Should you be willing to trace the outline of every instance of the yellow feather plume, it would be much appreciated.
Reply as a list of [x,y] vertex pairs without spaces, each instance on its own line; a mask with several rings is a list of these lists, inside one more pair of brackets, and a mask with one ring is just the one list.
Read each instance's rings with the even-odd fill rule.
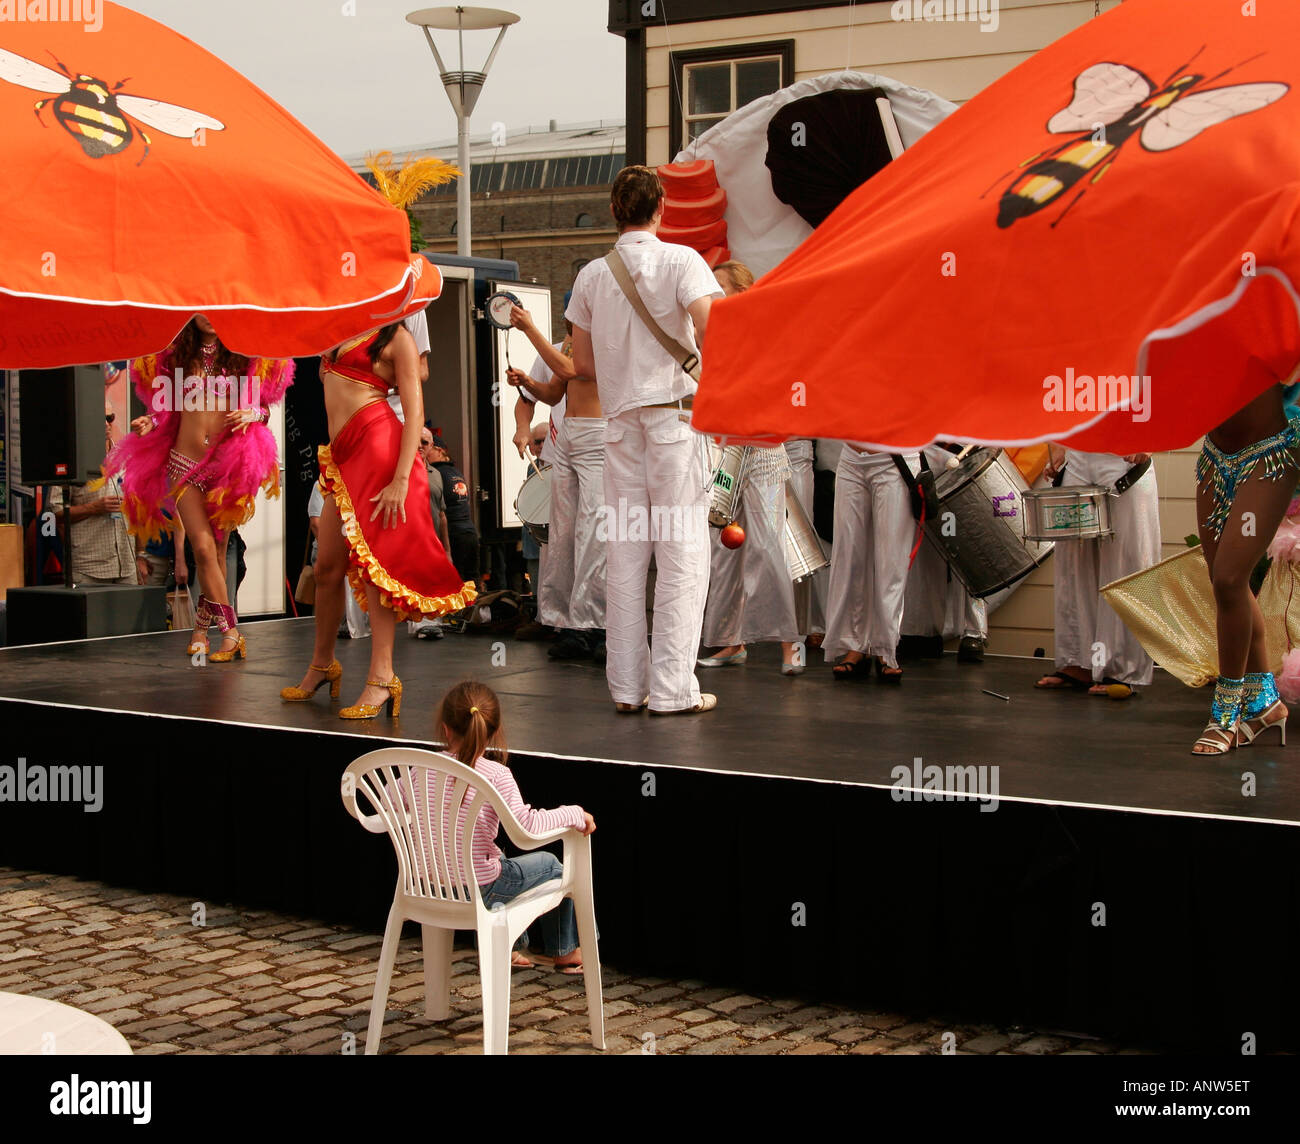
[[450,182],[462,173],[455,165],[434,157],[409,160],[398,169],[391,151],[382,151],[367,157],[366,166],[375,178],[379,191],[394,205],[402,209],[407,208],[428,190]]

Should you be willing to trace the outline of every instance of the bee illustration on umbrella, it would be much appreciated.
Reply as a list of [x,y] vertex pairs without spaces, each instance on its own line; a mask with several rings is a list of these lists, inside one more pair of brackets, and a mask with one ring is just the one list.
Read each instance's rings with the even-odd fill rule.
[[1203,47],[1159,86],[1137,69],[1114,62],[1097,63],[1083,70],[1075,79],[1072,102],[1049,119],[1045,129],[1054,134],[1072,133],[1075,137],[1046,152],[1040,152],[1023,162],[999,200],[997,225],[1003,229],[1054,204],[1078,185],[1077,192],[1050,225],[1055,228],[1091,186],[1095,186],[1115,161],[1124,145],[1136,135],[1143,151],[1166,152],[1187,143],[1208,128],[1268,106],[1290,91],[1284,82],[1261,82],[1204,88],[1235,69],[1231,67],[1211,77],[1186,71]]
[[40,114],[52,102],[54,119],[80,144],[87,157],[98,158],[127,151],[137,131],[145,148],[137,167],[149,156],[151,141],[142,124],[176,138],[193,138],[199,129],[223,131],[224,123],[186,107],[121,92],[128,79],[111,86],[104,80],[84,74],[73,75],[63,63],[55,59],[59,72],[21,56],[0,48],[0,80],[56,96],[35,102],[36,119],[46,125]]

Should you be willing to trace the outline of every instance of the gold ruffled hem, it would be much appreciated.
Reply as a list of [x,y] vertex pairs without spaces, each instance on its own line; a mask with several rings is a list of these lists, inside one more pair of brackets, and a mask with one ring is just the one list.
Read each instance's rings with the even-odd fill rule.
[[348,578],[354,597],[363,610],[368,610],[367,583],[377,589],[382,606],[396,614],[398,619],[417,620],[426,615],[447,615],[469,606],[477,597],[477,589],[469,582],[464,582],[459,593],[435,597],[424,596],[392,577],[378,561],[364,537],[345,483],[332,458],[329,446],[321,446],[318,452],[323,490],[333,496],[343,524],[343,531],[349,545],[351,555]]

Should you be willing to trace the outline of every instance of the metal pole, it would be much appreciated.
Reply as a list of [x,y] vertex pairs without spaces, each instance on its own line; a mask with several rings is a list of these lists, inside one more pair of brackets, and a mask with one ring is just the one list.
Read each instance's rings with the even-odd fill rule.
[[469,124],[469,116],[461,114],[458,118],[458,165],[462,174],[457,185],[458,212],[457,233],[458,239],[457,250],[459,255],[472,256],[471,219],[471,178]]

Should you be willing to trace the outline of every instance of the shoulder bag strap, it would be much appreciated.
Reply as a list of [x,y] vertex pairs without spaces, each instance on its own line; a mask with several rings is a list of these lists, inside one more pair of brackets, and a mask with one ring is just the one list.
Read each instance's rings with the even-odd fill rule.
[[699,381],[699,358],[666,333],[649,312],[639,294],[626,265],[616,250],[611,250],[605,258],[617,282],[639,318],[665,350],[694,381]]

